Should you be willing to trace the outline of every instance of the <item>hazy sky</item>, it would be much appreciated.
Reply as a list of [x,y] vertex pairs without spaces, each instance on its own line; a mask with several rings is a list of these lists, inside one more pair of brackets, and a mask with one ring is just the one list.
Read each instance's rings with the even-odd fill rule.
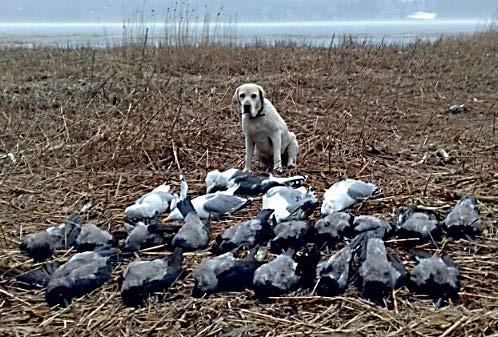
[[23,21],[95,21],[99,22],[110,21],[135,20],[139,13],[143,13],[148,21],[156,20],[163,21],[169,10],[170,16],[188,12],[188,17],[192,20],[201,20],[207,10],[214,18],[218,12],[224,17],[236,17],[237,22],[252,21],[324,20],[345,19],[394,19],[403,18],[415,11],[436,12],[440,18],[498,18],[498,0],[492,0],[333,0],[253,0],[249,1],[229,0],[206,0],[202,1],[170,0],[0,0],[0,22]]

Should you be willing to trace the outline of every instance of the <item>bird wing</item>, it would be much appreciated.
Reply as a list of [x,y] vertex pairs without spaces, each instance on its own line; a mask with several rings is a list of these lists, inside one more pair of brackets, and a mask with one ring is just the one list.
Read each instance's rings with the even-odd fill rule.
[[350,197],[354,199],[359,200],[365,199],[371,197],[374,192],[376,188],[376,186],[372,184],[362,182],[358,181],[351,184],[348,188],[347,193]]
[[223,194],[219,194],[214,197],[207,199],[203,206],[204,209],[209,213],[217,214],[221,215],[223,214],[232,213],[238,210],[247,205],[249,200],[244,198]]

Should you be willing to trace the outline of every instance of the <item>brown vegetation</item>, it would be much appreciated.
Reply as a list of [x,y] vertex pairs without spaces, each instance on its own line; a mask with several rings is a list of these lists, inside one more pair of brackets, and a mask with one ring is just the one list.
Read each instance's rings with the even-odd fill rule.
[[[122,309],[116,280],[128,263],[119,266],[112,281],[64,309],[50,309],[45,305],[43,293],[18,289],[7,277],[0,275],[0,335],[156,336],[230,336],[357,335],[484,336],[498,334],[498,265],[497,261],[498,141],[496,115],[498,108],[498,34],[486,33],[470,37],[441,39],[433,44],[419,43],[407,46],[367,46],[345,43],[333,49],[290,46],[219,47],[215,46],[150,48],[134,47],[99,49],[0,49],[0,269],[27,268],[34,264],[19,253],[18,246],[24,235],[63,221],[69,214],[91,204],[84,218],[112,231],[122,231],[124,209],[140,195],[166,180],[177,189],[178,170],[174,162],[173,148],[178,152],[179,162],[194,192],[204,192],[203,179],[208,170],[242,166],[244,148],[239,116],[230,100],[236,85],[250,80],[261,84],[300,141],[299,173],[310,175],[309,183],[321,193],[338,177],[352,177],[378,181],[383,195],[366,203],[359,213],[379,215],[391,222],[393,209],[413,203],[433,207],[443,216],[462,194],[475,195],[486,229],[478,241],[445,241],[440,246],[426,245],[420,248],[438,254],[448,254],[459,264],[463,277],[461,302],[436,311],[429,299],[411,295],[404,288],[396,293],[396,308],[390,311],[361,300],[352,286],[343,297],[323,298],[300,293],[278,299],[272,304],[258,304],[251,291],[193,299],[190,295],[193,281],[191,271],[209,252],[187,255],[188,276],[171,290],[163,302],[152,300],[146,309]],[[258,203],[249,210],[213,224],[214,233],[254,214]],[[388,242],[388,249],[408,260],[403,242]],[[140,253],[142,260],[167,254],[163,247]],[[453,116],[446,111],[451,104],[465,104],[466,113]],[[64,261],[71,253],[57,252],[57,260]],[[13,165],[6,153],[13,153],[18,163]],[[449,159],[442,158],[440,148],[449,153]]]

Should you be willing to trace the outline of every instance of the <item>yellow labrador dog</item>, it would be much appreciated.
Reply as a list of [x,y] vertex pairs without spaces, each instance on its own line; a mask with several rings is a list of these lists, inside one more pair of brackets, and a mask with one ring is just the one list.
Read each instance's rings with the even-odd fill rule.
[[253,83],[246,83],[237,88],[232,99],[239,105],[242,116],[242,127],[245,138],[245,145],[246,153],[244,170],[250,172],[253,156],[261,162],[277,171],[281,171],[283,165],[293,169],[296,165],[296,161],[299,149],[295,133],[289,131],[285,122],[271,103],[266,97],[265,92],[261,86]]

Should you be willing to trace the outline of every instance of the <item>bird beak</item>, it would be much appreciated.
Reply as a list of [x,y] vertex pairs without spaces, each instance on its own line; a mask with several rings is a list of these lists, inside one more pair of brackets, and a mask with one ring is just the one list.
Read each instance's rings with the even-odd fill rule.
[[208,186],[207,186],[206,190],[206,194],[209,193],[211,193],[212,189],[213,191],[214,186],[212,185]]

